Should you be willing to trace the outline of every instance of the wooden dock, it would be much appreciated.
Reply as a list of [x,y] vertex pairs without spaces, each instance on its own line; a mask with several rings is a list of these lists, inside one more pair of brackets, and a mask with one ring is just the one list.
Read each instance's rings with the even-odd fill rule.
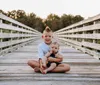
[[27,61],[31,59],[36,59],[37,61],[38,57],[37,46],[40,41],[36,41],[32,43],[23,47],[11,53],[9,53],[3,56],[0,56],[0,85],[100,85],[100,61],[87,54],[85,54],[79,51],[67,46],[62,43],[60,43],[61,45],[60,49],[62,52],[64,56],[63,64],[64,63],[66,63],[70,65],[71,66],[71,70],[69,72],[65,73],[49,73],[47,74],[35,73],[33,69],[27,65]]

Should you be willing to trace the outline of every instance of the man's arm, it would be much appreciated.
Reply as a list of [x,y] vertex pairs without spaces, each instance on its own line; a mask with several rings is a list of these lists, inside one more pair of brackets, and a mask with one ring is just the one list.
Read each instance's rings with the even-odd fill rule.
[[61,62],[63,60],[63,56],[60,54],[58,53],[54,56],[57,58],[49,57],[48,56],[48,61],[53,62]]

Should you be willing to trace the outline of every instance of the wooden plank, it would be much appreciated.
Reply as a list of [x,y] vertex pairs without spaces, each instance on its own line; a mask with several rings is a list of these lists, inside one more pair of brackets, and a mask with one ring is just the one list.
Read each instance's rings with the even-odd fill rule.
[[62,80],[56,81],[52,81],[54,80],[49,81],[51,80],[47,81],[39,81],[38,83],[38,81],[23,79],[25,80],[20,81],[22,80],[15,80],[11,81],[11,80],[4,81],[0,81],[0,85],[67,85],[65,84],[70,85],[100,85],[100,82],[98,81],[90,81],[92,82],[88,81],[83,81],[85,80],[81,81],[77,81],[74,79],[73,81],[72,79],[68,80],[70,79],[66,80],[68,79],[61,81]]
[[[32,57],[30,56],[37,57],[38,55],[38,53],[33,53],[35,52],[31,53],[33,52],[17,52],[19,53],[14,52],[16,53],[11,53],[10,55],[10,53],[5,55],[4,57],[15,58],[13,57],[17,58],[15,57],[19,58],[27,56],[25,57]],[[65,53],[63,54],[64,58],[70,57],[71,59],[71,57],[74,58],[79,58],[77,57],[84,58],[93,58],[91,57],[90,56],[86,54],[82,54],[72,53]],[[37,56],[34,56],[35,55]]]
[[100,80],[99,78],[93,78],[95,79],[91,78],[76,78],[72,77],[74,78],[62,77],[63,78],[55,77],[2,77],[0,80],[27,80],[40,81],[67,81],[65,80],[70,81],[81,81],[79,82],[84,81],[89,81],[89,82],[91,81],[94,82],[92,81],[99,82]]
[[95,63],[93,64],[97,63],[100,63],[100,61],[95,59],[64,59],[63,62],[70,63]]
[[[8,70],[10,71],[7,70],[5,71],[0,71],[0,74],[31,74],[35,73],[34,70]],[[68,74],[85,74],[90,75],[94,74],[99,75],[100,74],[100,70],[96,71],[90,71],[81,70],[77,71],[70,71],[65,73]]]
[[[74,49],[68,51],[68,47],[61,50],[65,51],[64,54],[64,58],[63,62],[69,64],[70,64],[71,68],[71,70],[69,72],[64,73],[60,75],[61,74],[56,74],[52,73],[49,75],[48,75],[49,73],[45,75],[44,75],[40,73],[36,73],[35,74],[34,69],[33,69],[29,66],[27,64],[28,60],[32,60],[33,59],[37,60],[38,58],[37,56],[33,56],[39,54],[36,51],[36,46],[33,50],[34,44],[29,46],[25,46],[21,49],[18,49],[18,50],[12,53],[10,53],[0,58],[0,80],[11,80],[15,79],[17,80],[24,79],[35,80],[41,78],[39,79],[44,81],[47,77],[49,81],[52,78],[57,80],[58,79],[59,81],[59,77],[61,79],[60,77],[64,78],[61,80],[70,80],[75,79],[81,81],[79,80],[84,80],[89,79],[87,80],[92,80],[96,81],[96,77],[99,82],[100,74],[100,61],[92,58],[92,57],[86,54],[80,53],[80,52],[76,50],[72,50]],[[68,55],[72,55],[73,56],[68,56]],[[70,47],[69,49],[71,49]],[[91,76],[88,76],[89,75]],[[87,77],[89,78],[86,78]]]
[[[7,70],[12,69],[22,69],[31,70],[33,69],[29,66],[28,65],[24,66],[23,65],[21,66],[22,65],[18,66],[12,66],[7,65],[3,66],[0,66],[0,70],[5,69],[9,69]],[[71,69],[78,69],[76,68],[81,69],[100,69],[100,66],[95,66],[97,65],[93,66],[71,66]]]
[[[0,73],[33,73],[34,71],[31,67],[27,66],[1,66],[0,71]],[[71,70],[67,73],[74,73],[72,72],[77,73],[82,73],[86,72],[90,74],[91,73],[100,73],[100,68],[98,67],[79,67],[81,68],[77,67],[71,67]]]
[[100,78],[100,75],[94,74],[90,75],[86,74],[73,74],[65,73],[67,74],[63,73],[49,73],[45,75],[44,75],[40,73],[37,73],[33,72],[35,73],[30,74],[32,73],[28,74],[23,74],[25,73],[21,74],[0,74],[0,77],[4,77],[9,76],[7,77],[12,76],[12,77],[14,76],[18,77],[16,76],[24,76],[22,77],[27,76],[28,78],[28,76],[32,77],[36,76],[40,77],[38,76],[42,77],[47,76],[45,77],[49,76],[48,77],[52,76],[53,77],[54,76],[59,77],[63,76],[64,77],[91,77],[92,79],[92,77],[96,78]]
[[[96,64],[100,64],[100,61],[99,60],[91,59],[64,59],[63,62],[66,63],[72,63],[73,64],[77,63],[80,64],[78,63],[85,64],[93,64],[91,63]],[[32,60],[32,59],[28,58],[30,59],[24,59],[26,58],[22,59],[2,59],[1,58],[0,63],[27,63],[28,60]],[[34,60],[38,60],[38,58],[33,58],[33,61]]]

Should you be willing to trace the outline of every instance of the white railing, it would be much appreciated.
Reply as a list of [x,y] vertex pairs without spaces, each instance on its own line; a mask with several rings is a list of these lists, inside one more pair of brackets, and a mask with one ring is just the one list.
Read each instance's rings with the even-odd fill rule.
[[64,28],[55,32],[54,31],[54,35],[64,42],[68,45],[69,45],[84,52],[85,53],[87,53],[93,56],[98,59],[100,59],[100,14],[99,14],[95,16],[79,22],[70,26]]
[[41,33],[35,30],[34,29],[27,26],[23,24],[22,24],[19,22],[4,15],[0,13],[0,55],[2,55],[6,53],[11,52],[16,49],[18,49],[18,48],[27,44],[35,40],[40,38],[41,34]]

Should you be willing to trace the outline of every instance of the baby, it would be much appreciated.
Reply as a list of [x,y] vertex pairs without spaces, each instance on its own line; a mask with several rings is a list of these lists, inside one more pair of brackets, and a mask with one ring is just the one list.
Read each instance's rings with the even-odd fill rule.
[[[44,58],[43,58],[42,63],[43,65],[40,66],[40,70],[43,74],[46,74],[47,72],[52,71],[57,66],[62,63],[53,61],[52,62],[48,61],[48,57],[51,58],[54,60],[54,58],[62,58],[61,54],[58,51],[59,51],[59,44],[57,42],[54,42],[50,44],[50,51],[45,54]],[[43,68],[41,66],[43,66]],[[60,56],[59,56],[60,55]],[[44,68],[44,69],[43,69]]]

